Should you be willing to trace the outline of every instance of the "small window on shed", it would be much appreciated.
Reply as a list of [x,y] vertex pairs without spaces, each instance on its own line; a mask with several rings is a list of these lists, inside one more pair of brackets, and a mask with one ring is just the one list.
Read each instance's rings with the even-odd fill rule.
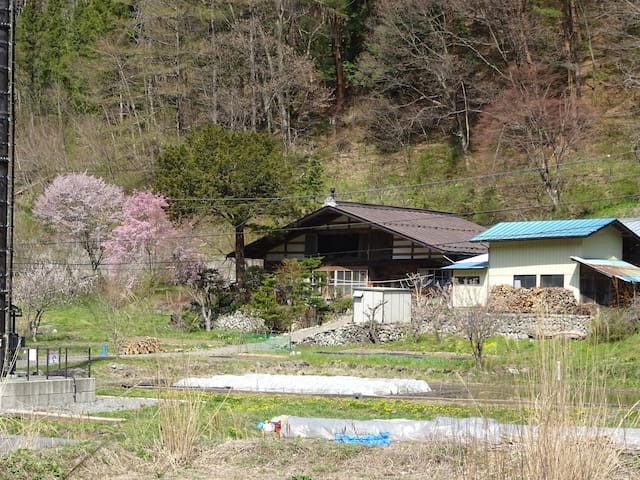
[[536,275],[514,275],[513,280],[513,288],[536,288]]
[[546,288],[556,287],[563,288],[564,286],[564,275],[560,274],[552,274],[548,275],[541,275],[540,282],[540,286]]
[[456,284],[465,285],[480,285],[480,277],[478,276],[459,276],[455,277],[455,279]]

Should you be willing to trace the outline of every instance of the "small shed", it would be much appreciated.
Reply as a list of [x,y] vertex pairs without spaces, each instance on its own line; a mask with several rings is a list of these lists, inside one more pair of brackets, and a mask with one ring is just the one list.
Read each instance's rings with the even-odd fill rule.
[[353,322],[358,324],[367,322],[372,319],[379,323],[409,323],[411,319],[411,290],[402,288],[370,287],[360,287],[353,290]]

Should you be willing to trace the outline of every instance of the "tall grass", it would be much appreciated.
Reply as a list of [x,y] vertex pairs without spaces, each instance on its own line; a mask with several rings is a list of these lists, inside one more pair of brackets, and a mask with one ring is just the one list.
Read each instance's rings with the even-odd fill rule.
[[604,428],[611,413],[607,398],[606,377],[594,355],[578,363],[572,358],[566,340],[540,340],[539,356],[536,367],[530,371],[528,406],[523,409],[528,423],[522,432],[522,454],[521,458],[523,478],[589,480],[609,477],[620,465],[621,447],[611,443],[607,437]]
[[213,411],[207,403],[207,398],[206,394],[191,389],[177,390],[170,387],[178,380],[177,376],[188,377],[190,369],[185,356],[182,362],[182,368],[172,368],[170,374],[168,368],[164,370],[158,369],[159,379],[167,380],[167,387],[160,394],[157,413],[157,423],[158,427],[157,448],[160,457],[172,465],[185,465],[205,447],[206,442],[218,433],[222,427],[221,411],[225,403],[221,401]]

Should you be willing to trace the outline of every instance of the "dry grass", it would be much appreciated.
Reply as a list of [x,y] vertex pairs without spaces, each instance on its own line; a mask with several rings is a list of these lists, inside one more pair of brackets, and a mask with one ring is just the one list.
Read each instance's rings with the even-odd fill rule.
[[[513,444],[494,447],[480,442],[469,445],[461,445],[440,438],[428,443],[397,443],[385,448],[339,444],[323,441],[306,441],[261,439],[227,441],[195,452],[189,465],[169,466],[158,460],[147,460],[136,457],[132,453],[119,448],[99,450],[68,478],[89,479],[102,478],[136,480],[153,478],[176,479],[205,479],[250,480],[306,478],[312,480],[377,479],[438,480],[498,479],[502,480],[547,479],[559,478],[543,472],[533,475],[523,468],[523,458],[530,453],[523,444]],[[625,466],[622,462],[605,476],[593,475],[590,479],[625,480],[640,478],[640,469]],[[573,472],[567,472],[566,479],[574,479]]]
[[527,410],[528,426],[523,431],[521,442],[521,459],[523,478],[534,478],[554,480],[570,478],[580,480],[612,478],[620,466],[622,455],[621,447],[611,443],[602,428],[606,425],[609,414],[604,373],[599,369],[597,359],[593,358],[576,368],[576,363],[569,358],[568,349],[565,341],[541,341],[540,356],[537,367],[533,369],[529,383],[531,388],[529,400],[534,406]]
[[[206,409],[205,399],[202,394],[194,390],[177,391],[169,388],[162,391],[159,400],[157,414],[158,435],[156,446],[156,451],[161,462],[173,466],[188,464],[202,447],[209,433],[215,431],[219,421],[219,411],[224,403],[223,402],[213,415],[205,413]],[[168,384],[172,385],[177,379],[169,369],[161,369],[158,363],[158,379],[168,379]],[[189,376],[190,369],[187,363],[187,357],[183,357],[182,372],[188,372],[180,376]]]

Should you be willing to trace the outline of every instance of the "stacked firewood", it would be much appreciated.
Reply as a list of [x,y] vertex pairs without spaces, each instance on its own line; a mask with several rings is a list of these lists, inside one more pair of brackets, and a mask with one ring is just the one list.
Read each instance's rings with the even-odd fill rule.
[[516,288],[506,285],[501,285],[492,288],[489,298],[488,309],[492,312],[527,313],[570,314],[576,313],[578,309],[578,305],[572,292],[567,289],[561,288]]
[[121,347],[120,352],[121,355],[131,355],[155,353],[159,353],[165,351],[160,345],[159,339],[154,337],[145,337],[141,339],[132,340],[126,343]]

